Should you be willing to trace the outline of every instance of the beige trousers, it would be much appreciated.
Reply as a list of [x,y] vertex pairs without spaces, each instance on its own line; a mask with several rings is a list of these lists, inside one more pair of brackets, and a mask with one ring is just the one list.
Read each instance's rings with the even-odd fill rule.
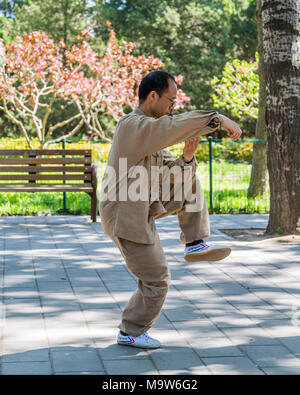
[[[120,250],[128,268],[138,279],[138,287],[136,291],[130,299],[122,314],[122,318],[119,327],[122,331],[133,336],[138,336],[146,332],[152,325],[159,315],[166,297],[170,280],[170,273],[158,234],[156,231],[154,244],[143,244],[137,243],[124,239],[113,237],[113,240]],[[186,212],[186,201],[178,202],[172,201],[172,189],[170,202],[162,202],[168,213],[154,217],[156,219],[161,218],[176,212],[181,230],[181,240],[184,242],[191,242],[195,240],[202,239],[209,236],[209,215],[205,200],[201,211],[193,212]],[[194,182],[199,182],[195,177]]]

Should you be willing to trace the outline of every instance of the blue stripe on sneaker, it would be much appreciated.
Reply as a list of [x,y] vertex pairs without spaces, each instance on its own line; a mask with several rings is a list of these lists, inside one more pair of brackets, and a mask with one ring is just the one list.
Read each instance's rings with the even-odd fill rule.
[[205,250],[209,248],[209,245],[205,244],[200,244],[202,245],[198,245],[193,247],[187,247],[186,253],[192,253],[194,252],[201,251]]

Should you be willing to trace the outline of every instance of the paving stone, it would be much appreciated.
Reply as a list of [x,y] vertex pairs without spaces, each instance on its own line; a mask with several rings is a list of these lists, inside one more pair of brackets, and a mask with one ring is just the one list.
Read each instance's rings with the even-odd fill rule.
[[273,367],[277,368],[284,367],[300,367],[300,359],[296,357],[291,353],[284,347],[280,345],[271,345],[267,346],[239,346],[258,366],[263,367]]
[[40,349],[36,349],[28,350],[23,352],[6,354],[3,355],[2,358],[3,363],[8,362],[45,362],[49,361],[49,352],[48,348],[42,348]]
[[41,361],[37,362],[27,362],[21,361],[23,362],[6,362],[2,363],[2,374],[5,375],[48,375],[52,374],[52,372],[50,362]]
[[159,371],[162,370],[178,370],[189,371],[193,368],[205,365],[201,361],[199,357],[193,350],[188,347],[184,347],[168,346],[151,351],[151,357]]
[[106,375],[108,374],[104,371],[93,371],[91,372],[87,371],[83,370],[85,371],[79,371],[81,372],[76,371],[60,372],[54,372],[54,375],[87,375]]
[[183,306],[179,306],[172,308],[174,309],[165,307],[164,310],[165,315],[170,321],[174,322],[179,321],[183,321],[197,319],[202,319],[206,317],[195,307],[197,306],[187,305],[181,305]]
[[221,357],[203,358],[203,361],[213,374],[222,375],[263,375],[264,373],[253,364],[248,358],[236,356],[237,357]]
[[222,337],[223,333],[212,323],[206,319],[200,319],[198,320],[196,319],[194,320],[178,322],[173,322],[173,326],[188,340],[194,337],[202,337],[206,338],[215,337]]
[[189,343],[192,347],[195,352],[201,357],[216,357],[243,356],[243,354],[238,347],[234,346],[231,341],[230,341],[225,337],[204,338],[200,338],[196,337],[198,338],[193,338],[189,339]]
[[[181,374],[299,374],[300,339],[299,310],[300,245],[281,245],[281,253],[266,243],[243,243],[223,234],[220,229],[233,228],[266,227],[268,215],[211,215],[211,240],[218,245],[232,246],[232,253],[225,261],[186,263],[183,258],[184,245],[179,244],[180,231],[177,216],[170,216],[156,221],[157,227],[171,272],[172,279],[162,313],[151,328],[150,335],[161,340],[162,348],[155,350],[146,350],[116,345],[116,339],[121,312],[137,287],[136,278],[128,271],[119,250],[103,231],[101,223],[93,224],[88,216],[32,217],[0,217],[0,273],[5,275],[1,290],[4,306],[2,374],[82,374]],[[53,372],[49,358],[49,349],[54,368]]]
[[147,350],[135,347],[129,347],[121,345],[120,345],[116,343],[115,344],[111,344],[106,347],[100,347],[97,349],[103,361],[104,360],[111,360],[136,359],[149,359],[148,351]]
[[275,345],[279,342],[271,335],[266,331],[261,328],[256,326],[250,327],[225,328],[222,329],[225,335],[232,341],[234,345],[246,345],[250,344],[255,345]]
[[128,375],[137,374],[141,374],[145,375],[150,374],[156,375],[158,372],[149,359],[118,359],[114,360],[104,360],[103,362],[108,375]]
[[70,349],[72,350],[63,350],[51,351],[53,366],[55,373],[62,372],[78,372],[85,371],[89,372],[96,371],[103,371],[103,366],[97,355],[96,351],[92,349],[81,350],[79,351]]
[[44,281],[38,280],[38,286],[40,291],[49,293],[54,292],[54,293],[58,291],[61,292],[71,292],[72,289],[68,280],[54,281]]
[[287,367],[280,367],[262,368],[263,371],[268,375],[300,375],[300,367],[289,366]]

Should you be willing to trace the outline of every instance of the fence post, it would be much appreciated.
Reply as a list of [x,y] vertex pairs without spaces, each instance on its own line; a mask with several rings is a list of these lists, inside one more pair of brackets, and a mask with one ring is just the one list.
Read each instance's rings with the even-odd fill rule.
[[209,171],[210,189],[210,193],[209,191],[210,199],[210,208],[212,211],[213,207],[213,179],[212,160],[213,159],[212,152],[212,144],[213,140],[212,136],[208,136],[209,148]]
[[[67,209],[66,204],[66,192],[63,192],[63,214],[66,214]],[[65,139],[63,139],[62,142],[62,148],[64,151],[65,147]],[[63,180],[63,184],[65,184],[65,180]],[[65,155],[62,156],[65,157]],[[65,166],[64,163],[63,166]],[[65,174],[64,172],[63,174]]]

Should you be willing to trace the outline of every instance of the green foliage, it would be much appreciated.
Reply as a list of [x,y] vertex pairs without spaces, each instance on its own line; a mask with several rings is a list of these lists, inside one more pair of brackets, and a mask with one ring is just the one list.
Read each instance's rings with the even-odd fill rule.
[[88,5],[89,1],[85,0],[52,0],[49,2],[41,0],[30,0],[21,2],[15,5],[14,10],[15,18],[4,18],[2,21],[2,31],[3,36],[12,41],[16,35],[40,30],[46,32],[52,40],[59,42],[62,38],[68,48],[73,41],[75,36],[90,25],[90,17],[91,9]]
[[[62,37],[68,46],[76,35],[84,28],[91,28],[93,32],[91,43],[93,49],[99,53],[103,53],[109,32],[106,21],[112,21],[112,26],[121,40],[137,42],[136,54],[153,55],[163,61],[166,69],[175,75],[182,74],[184,78],[181,87],[186,94],[193,99],[186,107],[186,111],[198,108],[209,109],[213,106],[211,79],[215,76],[220,79],[225,63],[234,58],[249,60],[253,59],[257,46],[257,37],[255,15],[256,0],[106,0],[91,1],[87,0],[53,0],[49,2],[42,0],[9,0],[0,2],[0,36],[7,42],[11,42],[15,36],[26,31],[43,30],[54,40],[59,41]],[[249,133],[254,133],[254,127],[250,117],[245,116],[242,121]],[[11,135],[11,128],[9,120],[5,120],[4,135]],[[114,126],[104,118],[104,124],[113,134]],[[59,110],[53,116],[53,122],[60,118]],[[61,112],[72,112],[71,108]],[[225,116],[231,113],[225,109]]]
[[[96,26],[104,26],[106,20],[111,21],[113,27],[118,35],[129,41],[137,41],[139,51],[148,55],[152,54],[162,59],[165,65],[165,69],[174,74],[180,74],[184,76],[182,88],[192,99],[186,109],[207,108],[212,106],[210,79],[221,74],[225,63],[234,57],[247,58],[254,57],[257,43],[256,32],[256,25],[254,15],[255,0],[191,0],[150,0],[146,2],[142,0],[111,0],[97,3],[95,16]],[[99,28],[99,33],[103,38],[107,33]]]
[[23,5],[28,4],[28,0],[1,0],[0,3],[0,14],[7,18],[10,18],[14,16],[15,12],[15,8]]
[[[212,156],[214,161],[220,161],[225,160],[229,162],[240,163],[252,163],[253,147],[253,141],[244,140],[234,141],[229,138],[224,138],[219,141],[213,142],[212,147]],[[201,162],[209,162],[209,145],[207,139],[202,139],[195,153],[196,160],[200,163]],[[184,143],[180,143],[168,148],[175,158],[178,158],[182,153],[184,147]]]
[[258,62],[258,54],[256,54],[255,61],[248,62],[243,60],[236,59],[231,62],[227,62],[223,71],[222,78],[214,77],[211,82],[215,92],[212,96],[215,108],[220,108],[221,111],[225,109],[231,113],[234,118],[245,119],[249,118],[258,119],[258,113],[259,87]]

